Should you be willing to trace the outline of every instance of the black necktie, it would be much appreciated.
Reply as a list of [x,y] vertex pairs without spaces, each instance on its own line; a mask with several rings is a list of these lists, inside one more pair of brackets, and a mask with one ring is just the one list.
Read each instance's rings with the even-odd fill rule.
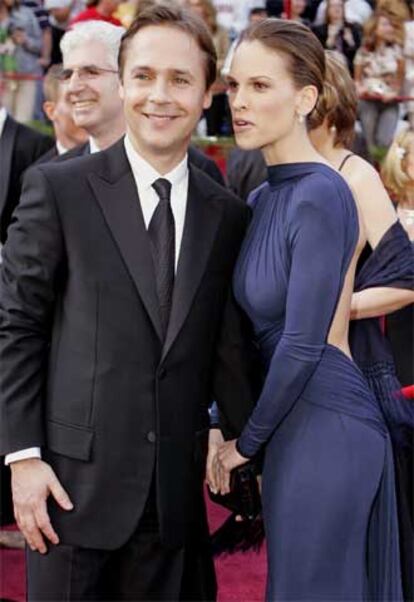
[[167,179],[159,178],[152,185],[159,197],[159,202],[153,215],[149,225],[148,231],[150,238],[156,278],[156,286],[160,305],[160,309],[163,333],[165,338],[167,330],[171,307],[174,282],[175,258],[175,224],[170,202],[171,184]]

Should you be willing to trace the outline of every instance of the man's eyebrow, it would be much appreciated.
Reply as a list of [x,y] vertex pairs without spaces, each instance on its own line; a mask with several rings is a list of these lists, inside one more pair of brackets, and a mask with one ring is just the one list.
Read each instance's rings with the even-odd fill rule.
[[192,74],[189,70],[179,69],[171,69],[172,72],[177,75],[184,75],[188,77],[193,77]]
[[[169,68],[165,70],[167,73],[171,73],[175,75],[182,75],[191,78],[193,78],[191,71],[184,69]],[[157,70],[145,64],[141,65],[137,64],[138,65],[135,65],[131,68],[131,72],[142,71],[153,72]]]

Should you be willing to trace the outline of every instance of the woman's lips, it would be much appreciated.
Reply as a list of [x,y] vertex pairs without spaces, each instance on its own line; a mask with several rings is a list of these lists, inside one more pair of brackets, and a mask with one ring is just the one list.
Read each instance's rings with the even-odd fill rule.
[[253,123],[246,120],[240,119],[235,119],[233,122],[233,128],[235,132],[242,131],[244,131],[253,127]]

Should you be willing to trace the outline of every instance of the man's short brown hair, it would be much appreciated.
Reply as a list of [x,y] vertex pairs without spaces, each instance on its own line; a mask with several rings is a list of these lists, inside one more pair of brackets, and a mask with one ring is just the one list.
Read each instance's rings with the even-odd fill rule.
[[150,26],[166,26],[178,29],[190,35],[197,43],[205,58],[205,66],[206,86],[207,90],[214,82],[216,78],[216,67],[217,57],[212,38],[207,27],[199,17],[188,10],[173,4],[157,4],[140,11],[138,15],[122,38],[118,57],[119,73],[122,80],[123,71],[125,63],[127,50],[131,41],[140,30]]

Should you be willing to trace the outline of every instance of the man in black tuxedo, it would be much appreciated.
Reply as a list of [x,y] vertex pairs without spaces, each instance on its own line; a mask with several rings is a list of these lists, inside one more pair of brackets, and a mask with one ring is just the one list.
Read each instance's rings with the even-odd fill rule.
[[[5,250],[0,279],[0,362],[1,450],[11,462],[16,518],[30,546],[27,557],[29,600],[109,599],[149,600],[212,599],[215,590],[203,588],[207,549],[203,544],[207,534],[202,489],[210,401],[216,399],[230,432],[239,433],[252,408],[253,396],[248,378],[249,358],[245,351],[242,318],[231,297],[231,276],[248,221],[248,208],[187,160],[187,147],[201,111],[211,103],[210,88],[215,79],[215,50],[204,23],[177,7],[160,5],[143,12],[123,39],[119,59],[122,95],[127,127],[126,137],[105,151],[69,161],[44,164],[29,171]],[[110,65],[94,72],[97,78],[109,75]]]

